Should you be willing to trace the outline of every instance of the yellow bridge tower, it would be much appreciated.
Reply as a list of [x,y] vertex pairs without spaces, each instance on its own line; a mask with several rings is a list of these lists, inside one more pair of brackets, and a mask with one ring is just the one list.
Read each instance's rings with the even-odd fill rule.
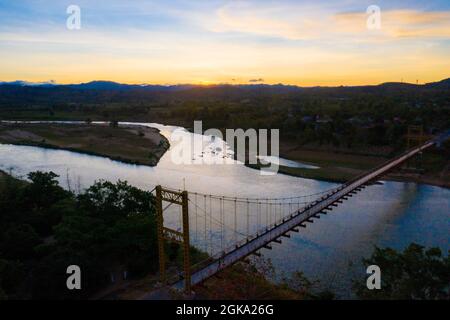
[[[159,258],[160,280],[164,285],[166,282],[166,275],[164,241],[165,240],[180,244],[183,249],[183,259],[185,287],[185,292],[190,295],[191,291],[191,276],[190,253],[189,226],[188,201],[188,192],[186,191],[178,192],[170,190],[164,189],[160,186],[156,186],[156,201],[157,223]],[[163,201],[180,205],[182,208],[182,232],[171,229],[164,226],[164,216]]]

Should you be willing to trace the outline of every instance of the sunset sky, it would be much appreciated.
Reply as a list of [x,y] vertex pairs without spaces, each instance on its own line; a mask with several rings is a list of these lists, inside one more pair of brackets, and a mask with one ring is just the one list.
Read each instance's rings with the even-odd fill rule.
[[[205,84],[280,83],[304,86],[376,84],[389,81],[400,81],[426,83],[450,77],[450,0],[379,1],[375,0],[309,1],[289,0],[275,1],[163,0],[157,1],[81,0],[59,1],[36,0],[0,0],[0,81],[24,80],[37,82],[53,80],[59,83],[76,83],[94,80],[110,80],[125,83],[172,84],[185,83]],[[81,30],[70,30],[66,28],[67,8],[71,3],[81,7]],[[381,29],[371,30],[366,27],[367,7],[374,4],[381,8]]]

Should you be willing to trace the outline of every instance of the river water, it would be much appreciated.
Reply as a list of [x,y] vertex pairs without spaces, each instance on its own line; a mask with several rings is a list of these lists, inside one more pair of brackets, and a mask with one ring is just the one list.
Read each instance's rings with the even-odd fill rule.
[[[375,246],[388,246],[400,249],[413,242],[427,246],[438,246],[446,253],[449,249],[450,211],[450,189],[412,183],[384,182],[369,187],[334,210],[298,233],[291,233],[291,239],[284,239],[282,244],[273,244],[273,250],[261,250],[265,257],[270,258],[275,268],[277,279],[294,271],[302,271],[310,280],[320,280],[319,288],[332,290],[341,298],[351,298],[351,279],[362,279],[365,275],[361,262],[362,258],[369,255]],[[150,190],[158,184],[176,189],[184,189],[194,192],[245,198],[272,198],[296,196],[300,194],[312,194],[332,188],[338,184],[293,177],[281,174],[264,175],[241,164],[203,164],[206,159],[220,158],[225,160],[232,157],[232,153],[219,137],[212,142],[210,137],[194,134],[178,127],[155,124],[139,124],[158,128],[171,141],[171,147],[161,159],[156,167],[125,164],[105,158],[58,150],[0,144],[0,169],[22,178],[32,171],[52,171],[60,175],[59,180],[62,186],[77,190],[87,187],[97,180],[102,179],[111,181],[124,180],[137,187]],[[203,153],[197,153],[192,156],[192,164],[175,164],[172,153],[191,147],[179,136],[190,136],[208,146]],[[192,236],[193,244],[202,249],[205,244],[201,236]],[[289,163],[280,158],[279,163]]]

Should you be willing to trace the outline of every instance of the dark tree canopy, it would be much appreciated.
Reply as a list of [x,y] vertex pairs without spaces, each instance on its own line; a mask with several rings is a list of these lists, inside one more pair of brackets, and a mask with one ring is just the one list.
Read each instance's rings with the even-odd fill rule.
[[364,299],[403,299],[407,300],[414,299],[450,299],[450,256],[443,256],[440,248],[433,248],[427,249],[417,244],[411,243],[402,253],[390,248],[380,248],[376,247],[374,252],[370,258],[364,260],[364,265],[378,265],[381,270],[381,290],[368,290],[365,281],[361,282],[354,282],[354,290],[358,297]]
[[[84,298],[107,283],[109,279],[109,273],[118,270],[126,270],[130,276],[138,276],[155,270],[158,262],[156,243],[154,199],[150,192],[140,190],[121,181],[115,183],[99,181],[78,196],[59,187],[55,173],[34,172],[29,174],[30,183],[26,183],[10,178],[1,186],[0,201],[0,292],[1,298]],[[69,291],[65,286],[67,277],[66,270],[68,266],[74,264],[80,266],[83,272],[81,292]]]

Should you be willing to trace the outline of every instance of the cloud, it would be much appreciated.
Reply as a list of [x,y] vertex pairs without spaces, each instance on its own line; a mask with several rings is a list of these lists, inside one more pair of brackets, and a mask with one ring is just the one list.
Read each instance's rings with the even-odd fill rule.
[[[450,11],[428,11],[406,10],[397,10],[385,11],[381,10],[381,28],[378,32],[383,36],[389,38],[450,38]],[[368,14],[362,13],[352,13],[340,13],[335,16],[336,28],[337,32],[352,34],[362,34],[368,32],[365,23]]]
[[236,32],[252,34],[263,36],[280,37],[288,39],[304,39],[308,38],[310,34],[310,30],[316,26],[314,17],[310,16],[301,18],[300,9],[294,6],[294,7],[281,4],[273,5],[265,5],[256,6],[249,2],[235,1],[227,4],[217,9],[212,17],[203,19],[203,25],[212,32]]
[[[232,83],[284,83],[306,85],[328,85],[374,83],[418,78],[425,82],[447,77],[449,68],[449,11],[385,10],[381,12],[381,30],[367,30],[366,25],[367,13],[359,3],[346,6],[320,2],[307,5],[299,0],[285,1],[182,1],[178,3],[157,1],[129,2],[114,0],[100,3],[82,0],[82,29],[76,32],[65,29],[65,10],[51,6],[53,13],[30,14],[29,19],[17,19],[11,10],[0,11],[0,18],[9,18],[8,23],[0,24],[0,69],[5,80],[23,79],[30,80],[55,79],[59,82],[83,82],[100,78],[133,83],[224,83],[234,79]],[[350,11],[356,8],[362,12]]]
[[323,6],[306,6],[302,4],[277,4],[271,3],[266,5],[256,6],[249,2],[235,1],[218,8],[211,17],[203,17],[201,22],[207,30],[218,33],[240,33],[268,37],[273,37],[291,40],[329,40],[340,38],[339,40],[354,39],[360,38],[360,41],[381,40],[386,40],[402,38],[450,38],[450,11],[391,10],[381,10],[381,29],[374,31],[367,28],[366,23],[369,16],[364,9],[359,12],[339,12]]

